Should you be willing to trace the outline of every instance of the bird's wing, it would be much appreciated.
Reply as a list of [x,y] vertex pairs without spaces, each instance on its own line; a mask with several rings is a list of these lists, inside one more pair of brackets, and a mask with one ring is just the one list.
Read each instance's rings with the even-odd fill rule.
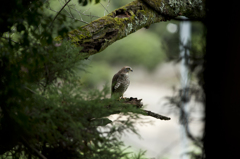
[[114,87],[114,89],[117,89],[121,84],[122,83],[118,81],[120,80],[118,80]]
[[121,83],[119,79],[120,75],[119,74],[115,74],[113,77],[112,82],[112,94],[121,84]]

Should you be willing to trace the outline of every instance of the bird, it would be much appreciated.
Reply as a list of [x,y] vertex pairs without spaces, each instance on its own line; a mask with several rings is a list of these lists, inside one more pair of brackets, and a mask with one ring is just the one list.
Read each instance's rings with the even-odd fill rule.
[[130,84],[129,73],[130,71],[133,72],[133,69],[129,66],[125,66],[115,74],[112,79],[111,93],[111,97],[119,98],[120,100],[121,96],[123,99],[123,95],[124,93],[127,89]]

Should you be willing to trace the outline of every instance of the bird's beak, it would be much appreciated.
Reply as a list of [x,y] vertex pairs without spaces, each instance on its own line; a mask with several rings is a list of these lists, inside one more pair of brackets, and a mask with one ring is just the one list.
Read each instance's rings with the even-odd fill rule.
[[130,71],[133,72],[132,68]]

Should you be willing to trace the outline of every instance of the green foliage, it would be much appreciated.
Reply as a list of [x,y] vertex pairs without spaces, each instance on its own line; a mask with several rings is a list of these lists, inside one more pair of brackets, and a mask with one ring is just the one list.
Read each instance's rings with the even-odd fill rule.
[[139,159],[148,159],[142,156],[144,156],[145,155],[146,151],[145,151],[140,150],[138,153],[139,154],[132,154],[134,155],[130,158]]
[[85,86],[89,88],[93,88],[96,87],[96,84],[101,85],[112,82],[110,81],[112,77],[110,76],[112,73],[111,67],[107,63],[103,61],[99,62],[96,62],[92,61],[90,65],[89,63],[89,66],[85,68],[87,71],[87,73],[83,72],[79,72],[80,77],[81,75],[81,80]]
[[[32,2],[22,1],[24,3],[15,6],[20,1],[10,1],[16,8],[5,8],[1,14],[5,16],[4,21],[0,21],[1,25],[0,50],[0,113],[0,158],[39,158],[43,155],[48,158],[94,158],[120,158],[128,155],[122,149],[123,143],[119,141],[119,137],[126,129],[137,134],[133,124],[139,118],[139,114],[142,114],[141,110],[114,100],[105,98],[109,93],[109,88],[105,87],[102,91],[95,90],[87,91],[82,88],[82,83],[79,72],[85,70],[84,54],[80,53],[81,48],[77,48],[69,42],[64,39],[60,44],[53,41],[55,35],[61,35],[66,34],[69,28],[64,25],[66,16],[60,14],[55,20],[53,16],[45,14],[43,5],[49,5],[40,0]],[[118,119],[114,122],[110,121],[107,116],[121,112],[120,116],[125,114],[129,117],[125,120]]]
[[[26,30],[25,29],[24,21],[25,22],[27,21],[29,25],[36,26],[41,19],[42,15],[39,11],[38,13],[38,8],[41,8],[45,0],[39,0],[35,1],[23,0],[20,1],[16,0],[9,0],[4,3],[4,5],[1,5],[0,8],[1,11],[0,16],[1,17],[0,22],[0,35],[1,37],[3,33],[7,31],[10,31],[11,26],[12,26],[17,23],[18,24],[17,27],[18,31]],[[28,15],[32,14],[31,15],[31,16]]]
[[147,31],[148,30],[142,30],[135,34],[132,34],[125,38],[110,46],[105,50],[100,54],[102,55],[96,54],[93,58],[94,61],[103,61],[105,60],[110,61],[110,64],[114,65],[122,65],[139,66],[143,66],[147,68],[148,70],[152,70],[162,61],[164,61],[165,57],[165,56],[161,47],[161,40],[158,35],[155,34]]

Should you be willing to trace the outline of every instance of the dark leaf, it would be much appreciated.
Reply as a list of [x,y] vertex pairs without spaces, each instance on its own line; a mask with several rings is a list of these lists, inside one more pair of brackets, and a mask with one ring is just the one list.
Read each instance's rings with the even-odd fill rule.
[[18,24],[17,27],[17,31],[20,32],[24,30],[25,30],[25,26],[22,24]]
[[83,4],[81,5],[85,6],[89,3],[88,2],[87,0],[84,0]]
[[58,31],[58,35],[61,35],[62,36],[68,32],[68,29],[65,27],[64,27]]

